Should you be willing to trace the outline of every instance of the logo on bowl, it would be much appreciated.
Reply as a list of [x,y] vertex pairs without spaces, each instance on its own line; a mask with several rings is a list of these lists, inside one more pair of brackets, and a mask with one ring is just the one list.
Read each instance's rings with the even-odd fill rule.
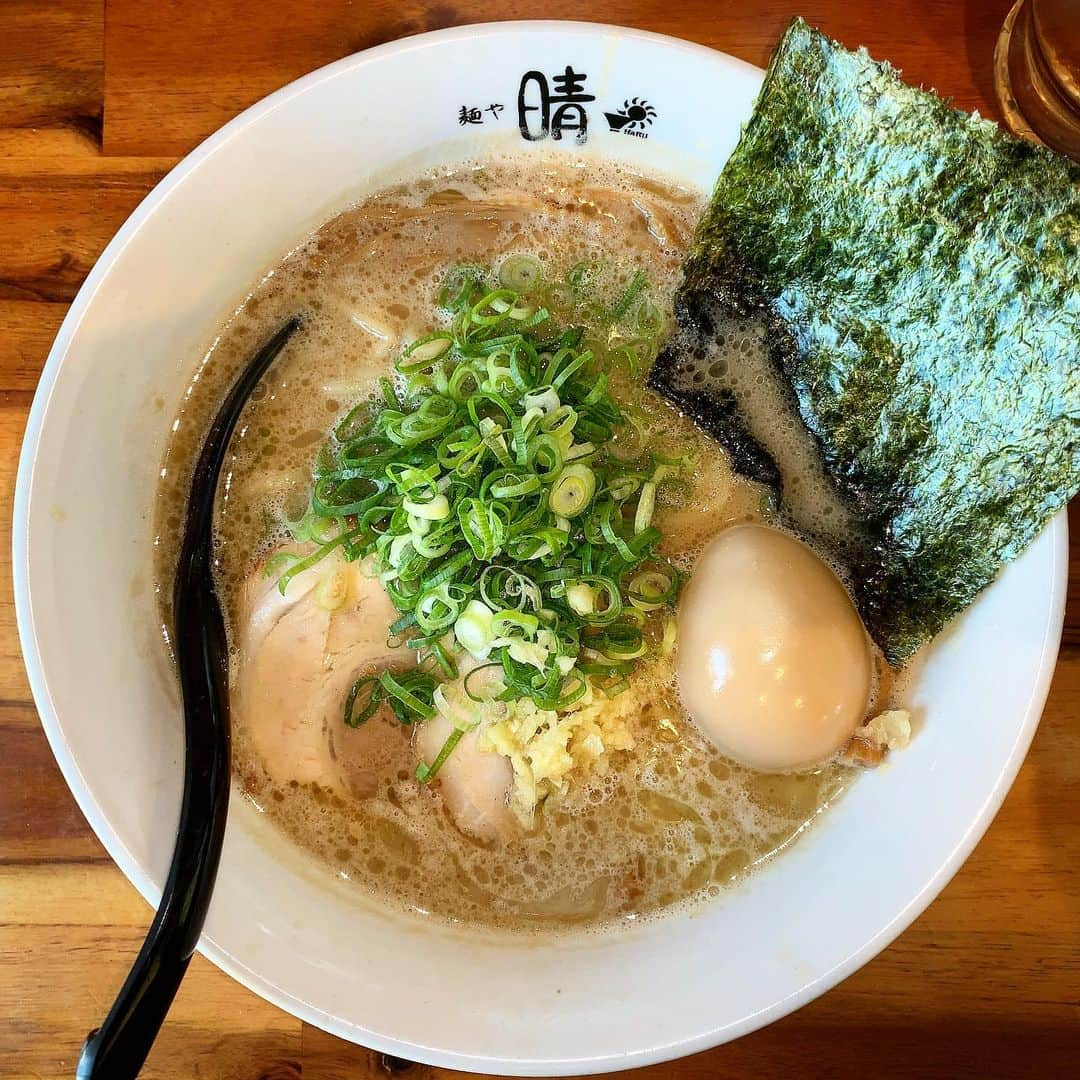
[[586,143],[588,130],[588,114],[584,104],[595,101],[595,95],[584,92],[588,74],[576,71],[568,64],[563,71],[553,75],[550,82],[542,72],[534,70],[525,73],[520,82],[517,101],[518,122],[522,137],[528,141],[539,141],[548,137],[559,142],[565,133],[572,133],[578,145]]
[[497,120],[504,107],[503,103],[488,103],[485,108],[475,105],[461,105],[458,114],[458,126],[475,125],[482,125],[487,118],[485,114],[491,114],[491,120]]
[[642,138],[648,138],[647,128],[651,126],[657,115],[657,110],[645,99],[634,97],[624,100],[620,110],[604,113],[611,131]]
[[[549,77],[539,70],[526,71],[521,77],[517,97],[517,119],[521,137],[530,142],[552,139],[560,142],[566,132],[579,145],[585,144],[588,137],[589,115],[585,105],[596,100],[596,95],[586,92],[588,74],[568,66]],[[651,127],[658,115],[657,109],[646,99],[635,96],[623,100],[621,107],[604,113],[610,132],[648,139]],[[456,117],[459,126],[473,126],[498,122],[505,107],[500,101],[483,104],[461,104]]]

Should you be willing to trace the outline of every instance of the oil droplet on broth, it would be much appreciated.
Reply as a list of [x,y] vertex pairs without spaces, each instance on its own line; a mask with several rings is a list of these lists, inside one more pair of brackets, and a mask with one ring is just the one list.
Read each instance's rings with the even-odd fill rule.
[[[244,578],[260,555],[285,536],[283,522],[295,519],[322,435],[373,390],[403,344],[443,318],[434,303],[440,273],[461,259],[490,265],[510,251],[529,251],[542,259],[549,280],[557,280],[579,261],[602,262],[623,279],[640,266],[650,275],[653,299],[668,309],[686,247],[704,195],[612,165],[537,164],[511,159],[469,164],[387,190],[327,223],[258,285],[203,360],[179,418],[183,421],[166,452],[156,515],[158,582],[171,580],[180,518],[199,436],[244,359],[300,304],[308,314],[303,328],[248,406],[234,450],[230,496],[219,503],[220,582],[226,610],[234,613]],[[630,720],[637,746],[614,756],[610,772],[593,776],[542,808],[534,833],[486,847],[458,832],[435,794],[416,785],[408,744],[402,739],[401,760],[371,798],[344,799],[312,786],[272,784],[242,727],[234,733],[234,767],[243,789],[290,838],[365,890],[392,905],[472,923],[526,930],[610,923],[628,915],[648,915],[716,894],[790,839],[845,786],[847,772],[835,766],[797,777],[763,777],[721,758],[688,722],[677,702],[672,664],[653,663],[640,679],[641,710]],[[647,439],[676,446],[694,462],[694,512],[658,509],[667,555],[688,569],[706,540],[723,525],[762,517],[761,493],[737,480],[714,444],[643,387],[615,375],[612,392],[643,420]],[[745,343],[717,358],[711,376],[722,377]],[[651,228],[642,203],[665,228]]]

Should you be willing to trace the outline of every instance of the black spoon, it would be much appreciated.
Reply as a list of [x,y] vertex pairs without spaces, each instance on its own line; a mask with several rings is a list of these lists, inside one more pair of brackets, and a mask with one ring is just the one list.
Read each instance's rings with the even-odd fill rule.
[[225,625],[212,574],[212,538],[215,496],[222,465],[235,424],[253,389],[298,327],[300,319],[294,315],[252,357],[222,403],[204,443],[192,476],[183,538],[174,581],[173,610],[176,656],[183,698],[185,722],[185,768],[182,803],[174,853],[160,904],[141,950],[106,1019],[86,1038],[76,1072],[77,1080],[128,1080],[138,1075],[183,978],[201,934],[218,867],[227,814],[230,785],[230,734]]

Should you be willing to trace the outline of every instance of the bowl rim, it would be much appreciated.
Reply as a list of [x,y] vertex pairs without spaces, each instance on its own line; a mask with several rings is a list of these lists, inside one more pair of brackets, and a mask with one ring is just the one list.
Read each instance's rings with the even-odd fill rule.
[[[468,24],[402,37],[342,58],[298,78],[249,106],[190,151],[147,193],[100,254],[64,317],[43,367],[28,416],[17,471],[12,523],[13,588],[20,645],[34,702],[53,755],[81,812],[115,863],[148,903],[156,907],[161,892],[107,821],[63,735],[44,674],[33,615],[29,584],[29,508],[34,466],[52,391],[67,353],[85,315],[114,262],[169,193],[204,162],[253,123],[319,83],[386,58],[468,38],[585,32],[650,43],[669,51],[691,53],[761,73],[761,69],[717,49],[664,34],[585,20],[511,20]],[[514,1061],[441,1050],[384,1037],[364,1029],[364,1044],[377,1051],[421,1060],[438,1066],[462,1069],[493,1068],[516,1075],[553,1075],[608,1072],[649,1065],[705,1050],[776,1021],[826,992],[873,958],[909,926],[952,879],[985,832],[1010,789],[1037,728],[1054,673],[1064,619],[1068,571],[1068,525],[1064,509],[1050,522],[1052,595],[1042,644],[1040,667],[1007,758],[977,814],[937,871],[885,927],[829,970],[760,1012],[691,1037],[634,1051],[575,1059],[523,1058]],[[358,1026],[286,993],[204,934],[197,950],[236,981],[289,1014],[354,1043]]]

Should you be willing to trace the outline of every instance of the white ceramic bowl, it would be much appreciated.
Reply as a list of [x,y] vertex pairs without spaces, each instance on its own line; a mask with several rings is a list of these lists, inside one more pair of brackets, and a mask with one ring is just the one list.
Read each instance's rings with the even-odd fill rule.
[[[725,55],[675,40],[622,29],[573,23],[504,23],[432,33],[371,50],[317,71],[250,109],[197,149],[151,193],[108,246],[71,308],[50,354],[32,410],[22,454],[15,510],[14,565],[19,626],[30,679],[48,738],[78,804],[118,865],[149,901],[156,904],[172,847],[181,783],[181,717],[171,674],[162,664],[150,578],[150,508],[161,451],[179,394],[210,335],[264,270],[336,210],[420,166],[514,146],[523,153],[568,151],[624,159],[707,186],[732,148],[760,83],[760,72]],[[859,781],[816,830],[752,880],[696,914],[647,923],[614,935],[509,943],[382,912],[279,840],[247,804],[234,798],[218,882],[201,946],[203,953],[254,991],[314,1025],[368,1046],[431,1063],[514,1074],[598,1072],[654,1062],[716,1045],[788,1013],[851,973],[895,937],[943,887],[985,830],[1019,767],[1042,708],[1059,641],[1066,576],[1066,525],[1062,515],[932,650],[912,693],[925,722],[909,750]],[[523,72],[558,74],[569,65],[587,75],[588,143],[524,140],[518,131],[517,99]],[[658,113],[641,137],[610,131],[603,115],[635,97],[646,99]],[[461,107],[481,109],[482,124],[459,124]]]

